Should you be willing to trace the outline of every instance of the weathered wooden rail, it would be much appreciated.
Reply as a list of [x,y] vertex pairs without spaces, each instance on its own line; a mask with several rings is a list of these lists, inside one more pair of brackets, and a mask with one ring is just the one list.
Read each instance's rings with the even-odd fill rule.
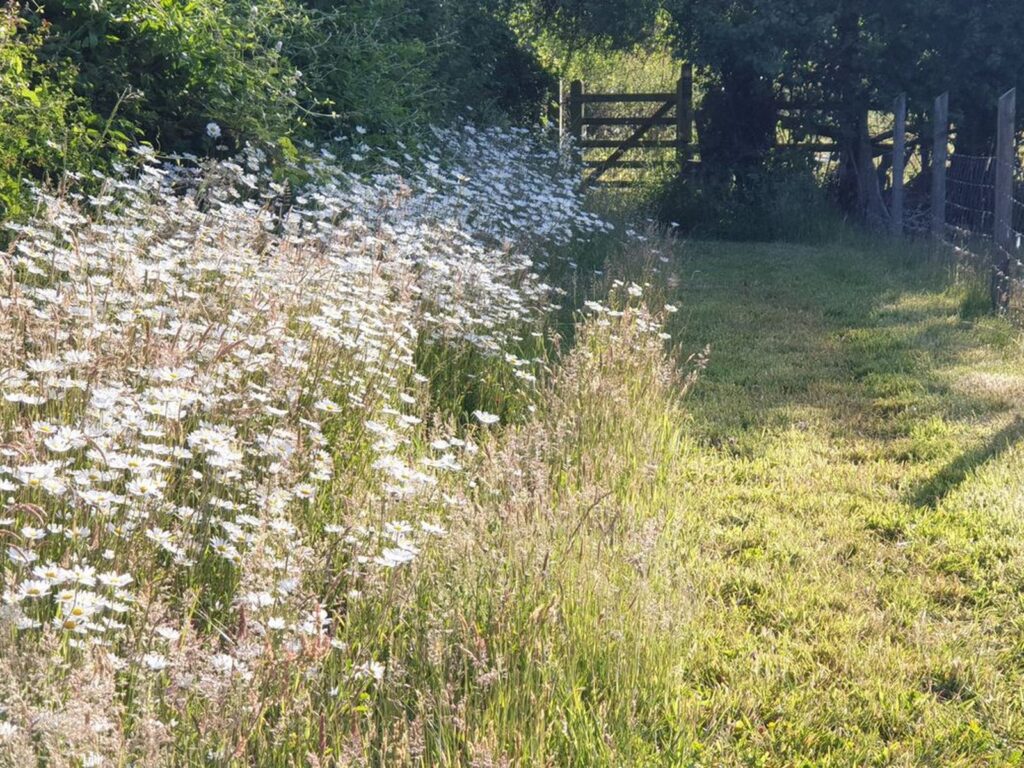
[[[687,167],[693,155],[693,85],[692,66],[684,63],[675,92],[647,93],[585,93],[582,80],[572,81],[567,89],[562,83],[560,90],[559,129],[563,141],[570,140],[583,156],[583,163],[587,171],[583,181],[584,187],[598,184],[606,173],[613,169],[641,169],[649,164],[636,158],[626,159],[628,153],[651,149],[675,149],[680,171]],[[588,105],[620,105],[655,104],[655,111],[649,115],[613,116],[588,114]],[[621,138],[604,138],[593,135],[591,129],[632,128],[628,136]],[[676,131],[673,138],[649,138],[653,129],[673,127]],[[596,149],[613,149],[606,157],[595,159],[587,153]],[[602,182],[610,186],[619,186],[629,181],[620,179],[613,182]]]

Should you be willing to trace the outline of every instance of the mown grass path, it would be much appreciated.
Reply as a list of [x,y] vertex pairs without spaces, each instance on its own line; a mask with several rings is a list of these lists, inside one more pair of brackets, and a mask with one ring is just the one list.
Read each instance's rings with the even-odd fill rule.
[[710,363],[687,402],[676,477],[665,491],[673,509],[663,537],[653,602],[663,613],[677,716],[687,723],[688,755],[706,765],[997,765],[1021,763],[1024,732],[1024,351],[1019,334],[999,319],[964,317],[965,291],[950,289],[946,270],[921,263],[921,254],[872,253],[871,247],[686,244],[674,328],[685,349],[712,344]]

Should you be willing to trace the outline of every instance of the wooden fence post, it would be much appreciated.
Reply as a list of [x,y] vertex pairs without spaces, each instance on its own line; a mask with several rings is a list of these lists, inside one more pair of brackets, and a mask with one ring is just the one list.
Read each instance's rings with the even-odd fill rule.
[[560,145],[563,145],[567,134],[569,107],[569,96],[564,79],[559,79],[559,93],[558,97],[559,105],[558,125]]
[[579,80],[573,80],[570,87],[569,106],[569,120],[568,131],[574,143],[576,149],[580,151],[580,146],[583,136],[583,121],[584,107],[582,99],[583,93],[583,83]]
[[677,102],[676,107],[677,127],[677,160],[681,174],[685,172],[690,156],[690,145],[692,141],[693,109],[693,72],[691,63],[685,62],[682,67],[681,76],[677,84]]
[[1011,254],[1015,247],[1012,228],[1013,187],[1015,139],[1015,111],[1016,89],[1011,89],[1000,97],[998,104],[998,121],[997,125],[994,230],[996,253],[993,263],[992,286],[993,309],[1005,309],[1008,305],[1010,284]]
[[933,137],[931,193],[931,226],[933,235],[938,239],[944,238],[946,221],[946,166],[948,154],[948,91],[935,99],[933,114]]
[[906,94],[901,94],[895,101],[893,106],[894,118],[894,131],[892,172],[893,176],[890,218],[890,232],[897,237],[903,235],[904,217],[904,186],[905,164],[906,130]]
[[858,198],[860,209],[865,218],[866,222],[876,227],[884,225],[887,212],[883,203],[876,168],[874,164],[874,154],[869,129],[868,110],[864,109],[859,120],[857,152],[857,168]]

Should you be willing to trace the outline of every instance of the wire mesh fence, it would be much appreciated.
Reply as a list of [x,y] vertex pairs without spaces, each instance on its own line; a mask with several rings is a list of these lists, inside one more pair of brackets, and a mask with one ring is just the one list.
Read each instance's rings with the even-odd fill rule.
[[960,257],[978,269],[991,271],[992,297],[994,308],[1021,316],[1024,312],[1024,271],[1021,259],[1021,249],[1024,244],[1024,176],[1020,167],[1020,148],[1015,145],[1013,179],[1010,187],[1009,216],[1006,232],[1000,235],[997,219],[997,186],[996,182],[998,162],[996,155],[972,155],[955,151],[950,157],[946,169],[946,188],[944,238]]
[[955,152],[950,158],[946,171],[946,227],[952,237],[974,237],[990,240],[994,231],[995,183],[995,156],[974,156]]
[[[948,120],[946,96],[936,100],[930,127],[925,119],[918,121],[930,131],[900,131],[895,115],[873,114],[870,129],[879,132],[872,151],[873,175],[868,192],[862,192],[867,222],[897,233],[927,234],[954,250],[960,261],[990,275],[993,308],[1024,317],[1024,253],[1024,146],[1018,143],[1015,128],[1015,91],[1010,91],[999,101],[999,126],[993,153],[974,154],[959,147]],[[893,111],[902,109],[902,99],[898,99]],[[879,205],[871,197],[877,189]],[[891,144],[878,139],[893,137]],[[903,148],[899,158],[896,147]]]
[[961,152],[953,152],[945,169],[946,177],[945,219],[943,231],[944,241],[953,248],[961,263],[965,263],[982,273],[995,263],[997,245],[994,234],[995,184],[996,159],[994,155],[971,155]]
[[[1024,172],[1018,163],[1014,171],[1014,176],[1010,215],[1010,231],[1006,243],[999,246],[1001,259],[999,268],[1007,271],[1005,275],[996,275],[995,280],[1004,279],[1008,293],[1006,303],[1009,310],[1019,313],[1024,313],[1024,254],[1021,249],[1024,244]],[[1014,158],[1020,158],[1018,153]]]

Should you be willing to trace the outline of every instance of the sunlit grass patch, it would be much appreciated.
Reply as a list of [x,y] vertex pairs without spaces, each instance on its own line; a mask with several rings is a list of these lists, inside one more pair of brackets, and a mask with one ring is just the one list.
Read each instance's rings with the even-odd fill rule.
[[955,380],[955,386],[964,394],[970,396],[990,399],[994,407],[1010,408],[1016,403],[1024,401],[1024,373],[987,372],[983,371],[967,371]]

